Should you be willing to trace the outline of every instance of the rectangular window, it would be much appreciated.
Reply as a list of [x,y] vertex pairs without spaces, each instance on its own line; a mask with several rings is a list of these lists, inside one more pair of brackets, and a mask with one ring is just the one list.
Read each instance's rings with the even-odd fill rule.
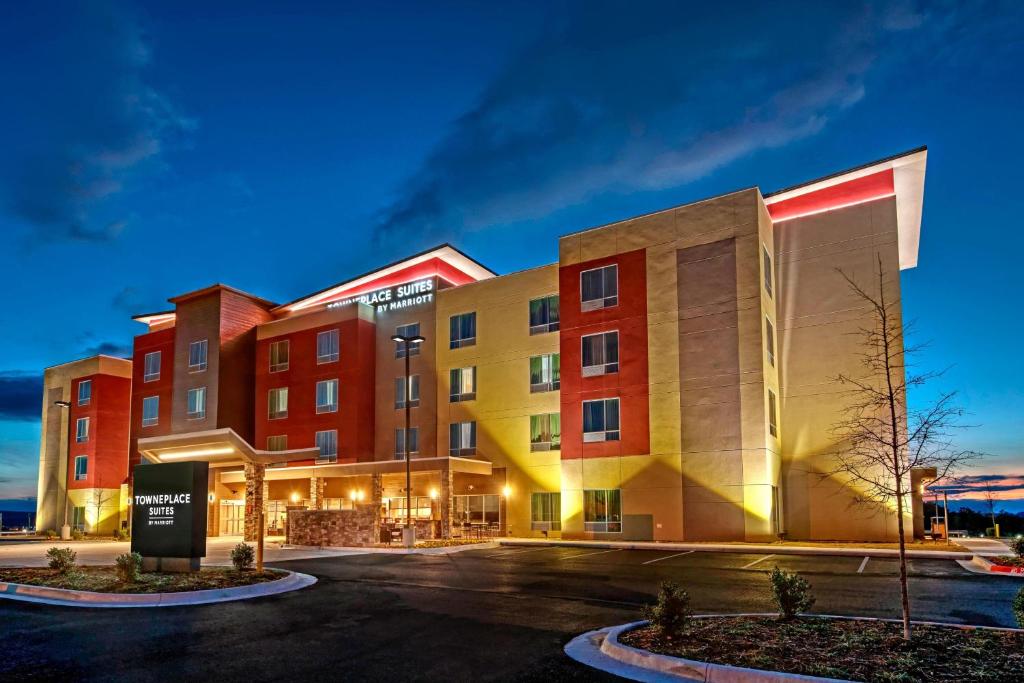
[[476,454],[476,422],[474,421],[451,423],[449,432],[450,440],[449,452],[450,456],[464,456]]
[[276,435],[267,437],[267,451],[282,451],[287,450],[287,435]]
[[339,330],[335,329],[318,333],[317,338],[317,364],[333,362],[339,360],[340,346]]
[[290,347],[289,340],[282,340],[271,342],[269,350],[269,372],[277,372],[289,369],[289,355]]
[[[405,455],[405,430],[400,428],[395,430],[395,459],[404,459]],[[418,453],[418,427],[412,427],[409,431],[409,446],[410,456]]]
[[765,341],[766,341],[767,356],[770,366],[775,367],[775,348],[774,329],[770,320],[766,317],[765,321],[766,329]]
[[161,351],[145,353],[144,358],[144,382],[149,382],[159,380],[161,371]]
[[619,398],[604,399],[592,400],[583,402],[583,417],[584,431],[583,438],[584,442],[618,441],[620,435],[619,412]]
[[85,480],[88,475],[88,457],[84,455],[76,456],[74,464],[75,468],[75,480]]
[[452,521],[454,525],[465,527],[472,525],[488,525],[492,527],[501,526],[500,496],[495,494],[452,495]]
[[[420,324],[417,322],[396,327],[396,335],[408,338],[414,337],[420,335]],[[404,358],[406,354],[406,344],[399,342],[395,342],[395,358]],[[408,344],[408,356],[419,355],[421,344]]]
[[530,300],[529,305],[529,330],[531,335],[555,331],[559,330],[559,296],[556,294]]
[[76,442],[81,443],[89,441],[89,417],[83,417],[76,420]]
[[338,408],[338,379],[318,381],[316,385],[316,414],[322,413],[337,412]]
[[560,515],[561,511],[560,492],[545,493],[531,493],[531,529],[541,531],[561,531],[561,524]]
[[476,366],[465,368],[455,368],[450,370],[450,402],[456,402],[472,400],[476,399]]
[[204,419],[206,416],[206,387],[195,388],[189,389],[187,395],[187,419]]
[[268,393],[268,413],[269,419],[279,419],[288,417],[288,387],[282,388],[270,389]]
[[157,425],[159,417],[159,396],[143,397],[142,404],[142,426],[144,427]]
[[[407,395],[405,377],[395,378],[395,409],[405,408],[405,403]],[[420,379],[419,375],[412,375],[410,378],[410,390],[408,393],[409,407],[415,407],[419,406],[420,400]]]
[[450,349],[455,349],[463,347],[475,345],[476,339],[476,312],[469,312],[450,317]]
[[764,275],[764,284],[765,290],[770,298],[773,294],[773,286],[772,288],[773,279],[772,262],[771,257],[766,247],[762,246],[763,267]]
[[530,416],[530,448],[532,452],[556,450],[560,450],[560,413],[550,413]]
[[768,390],[768,410],[769,430],[770,436],[777,437],[778,433],[776,412],[777,408],[776,403],[776,395],[770,390]]
[[91,396],[92,380],[82,380],[78,386],[78,391],[77,404],[80,406],[88,405],[91,400]]
[[72,512],[72,527],[80,531],[86,531],[86,511],[85,506],[74,506]]
[[337,430],[327,430],[325,431],[317,431],[315,437],[315,444],[320,452],[318,462],[337,462]]
[[581,275],[581,311],[590,311],[618,305],[617,274],[617,263],[599,268],[583,271]]
[[531,393],[559,390],[560,386],[560,353],[530,357],[530,381]]
[[620,490],[616,489],[605,490],[599,489],[597,490],[584,490],[584,513],[585,531],[604,532],[610,532],[617,533],[622,531],[621,522],[621,497]]
[[208,340],[191,341],[189,348],[189,357],[188,370],[191,372],[198,372],[207,370],[208,350]]
[[586,335],[581,338],[582,350],[582,373],[584,377],[601,375],[618,372],[619,364],[619,344],[617,330],[593,335]]

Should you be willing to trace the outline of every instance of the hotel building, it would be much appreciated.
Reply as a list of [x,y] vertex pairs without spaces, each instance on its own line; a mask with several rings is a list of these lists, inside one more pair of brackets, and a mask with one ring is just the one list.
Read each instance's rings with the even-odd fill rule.
[[[891,299],[899,299],[899,271],[916,266],[926,160],[923,148],[767,195],[755,187],[560,237],[558,262],[501,276],[448,244],[432,249],[281,304],[221,284],[173,297],[171,309],[134,318],[148,329],[136,337],[131,360],[97,357],[46,370],[39,486],[39,527],[59,528],[66,505],[73,524],[97,533],[127,525],[131,468],[146,463],[204,460],[210,463],[208,534],[256,536],[256,512],[264,510],[268,535],[287,532],[290,541],[309,545],[376,542],[381,527],[406,517],[405,448],[411,450],[411,507],[421,537],[484,532],[516,536],[643,540],[893,539],[897,533],[894,513],[851,507],[857,488],[830,473],[838,444],[830,433],[847,399],[831,379],[841,373],[862,374],[854,332],[872,318],[835,270],[871,284],[881,259]],[[405,348],[391,339],[396,334],[425,338],[409,350],[410,382],[405,382]],[[411,411],[411,430],[404,430],[406,402]]]

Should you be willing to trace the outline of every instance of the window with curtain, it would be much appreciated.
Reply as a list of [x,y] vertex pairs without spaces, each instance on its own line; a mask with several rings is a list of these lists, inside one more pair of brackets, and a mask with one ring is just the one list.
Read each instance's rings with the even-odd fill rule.
[[581,272],[581,311],[588,311],[617,305],[618,301],[617,296],[618,292],[617,285],[617,263],[602,267]]
[[619,340],[617,331],[611,331],[583,336],[581,340],[582,376],[592,376],[612,373],[618,371],[619,363]]
[[[404,459],[405,455],[405,431],[402,427],[395,430],[395,459]],[[409,446],[410,456],[418,453],[418,427],[411,427],[409,430]]]
[[321,364],[339,360],[340,346],[339,330],[334,329],[325,331],[319,332],[317,336],[317,363]]
[[206,415],[206,387],[198,387],[187,390],[187,419],[204,419]]
[[279,419],[288,417],[288,388],[280,388],[270,389],[268,393],[268,413],[269,419]]
[[450,402],[456,402],[472,400],[476,399],[476,366],[465,368],[455,368],[450,370]]
[[149,397],[144,397],[142,403],[142,427],[158,425],[159,409],[159,396],[151,396]]
[[198,372],[207,370],[208,354],[208,340],[191,341],[189,348],[189,355],[188,370],[191,372]]
[[88,457],[84,455],[76,456],[74,464],[75,468],[75,480],[85,480],[88,475]]
[[144,382],[149,382],[159,380],[161,371],[161,351],[145,353],[144,358]]
[[529,330],[531,335],[555,331],[559,330],[559,296],[556,294],[530,300],[529,305]]
[[76,420],[76,442],[81,443],[89,441],[89,417],[83,417]]
[[771,257],[766,247],[762,246],[764,285],[766,293],[771,297],[773,294],[773,274]]
[[79,406],[87,405],[91,402],[92,386],[92,380],[82,380],[78,385],[78,393],[77,402]]
[[621,495],[619,489],[584,490],[584,522],[586,531],[605,532],[622,532],[621,501]]
[[768,408],[769,430],[770,435],[774,437],[778,436],[777,418],[776,413],[777,408],[776,403],[776,396],[774,392],[768,389]]
[[[404,376],[395,378],[395,408],[400,409],[405,407],[405,402],[407,394],[405,389],[406,385],[406,379]],[[410,390],[408,394],[410,408],[419,406],[420,400],[420,379],[419,375],[412,375],[410,378]]]
[[452,456],[464,456],[476,454],[476,421],[468,421],[466,422],[459,422],[450,424],[450,441],[449,454]]
[[316,385],[316,413],[323,413],[336,412],[338,409],[338,379],[326,380],[318,381]]
[[267,451],[282,451],[287,450],[287,435],[275,435],[267,437]]
[[556,353],[530,357],[530,381],[531,393],[535,393],[556,390],[560,389],[560,354]]
[[450,349],[455,349],[467,346],[475,345],[476,337],[476,312],[469,312],[450,317]]
[[315,435],[315,444],[320,452],[318,461],[329,461],[333,462],[337,461],[337,430],[325,430],[323,431],[317,431]]
[[560,413],[550,413],[530,416],[530,437],[531,451],[560,450]]
[[765,322],[765,326],[766,333],[765,338],[767,355],[769,363],[773,368],[775,365],[775,350],[774,329],[770,320],[766,317]]
[[542,531],[561,531],[561,496],[560,492],[531,493],[531,529]]
[[619,440],[619,398],[610,398],[606,399],[583,401],[584,442],[595,442]]
[[269,372],[277,372],[289,369],[289,355],[290,347],[289,340],[280,340],[271,343],[269,349]]

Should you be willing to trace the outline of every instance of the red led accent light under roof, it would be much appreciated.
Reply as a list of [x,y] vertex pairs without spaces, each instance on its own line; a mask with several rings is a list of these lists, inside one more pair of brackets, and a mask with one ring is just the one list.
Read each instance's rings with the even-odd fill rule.
[[861,203],[894,195],[895,191],[892,169],[887,169],[873,174],[842,182],[774,203],[768,204],[767,208],[772,218],[776,222]]
[[456,268],[439,258],[433,258],[372,280],[355,287],[337,292],[315,303],[323,304],[346,299],[366,293],[434,276],[438,276],[453,285],[461,285],[476,281],[473,277]]

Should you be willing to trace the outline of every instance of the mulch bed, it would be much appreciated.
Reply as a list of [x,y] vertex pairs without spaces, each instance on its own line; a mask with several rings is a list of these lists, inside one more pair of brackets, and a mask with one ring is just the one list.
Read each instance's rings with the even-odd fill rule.
[[81,566],[66,574],[61,574],[56,570],[45,568],[0,568],[0,582],[5,582],[106,593],[146,593],[179,592],[226,588],[250,585],[277,580],[287,575],[283,572],[268,569],[261,573],[251,570],[241,572],[227,568],[203,567],[199,572],[185,573],[141,573],[139,581],[131,583],[120,583],[113,567]]
[[417,542],[415,548],[439,548],[452,547],[485,543],[490,542],[491,539],[439,539],[435,540],[429,540]]
[[1024,568],[1024,557],[1006,556],[998,556],[996,557],[987,557],[985,558],[994,564],[1003,566],[1018,567]]
[[1024,633],[934,626],[915,626],[912,640],[907,644],[901,639],[902,627],[900,623],[814,618],[810,617],[784,621],[771,617],[722,617],[694,619],[683,637],[676,642],[663,639],[649,626],[623,634],[619,641],[632,647],[682,658],[757,669],[860,681],[934,681],[953,682],[980,681],[1003,682],[1024,680]]

